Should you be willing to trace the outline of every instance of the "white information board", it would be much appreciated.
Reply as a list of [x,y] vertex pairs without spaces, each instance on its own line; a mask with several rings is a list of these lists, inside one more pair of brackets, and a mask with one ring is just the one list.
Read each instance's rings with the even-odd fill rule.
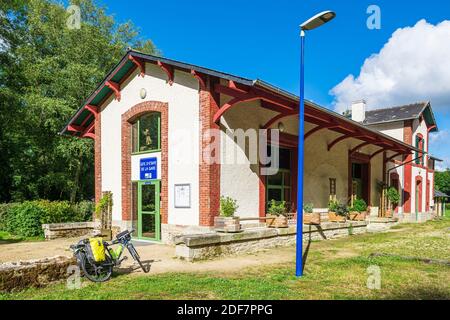
[[174,194],[175,200],[174,202],[175,208],[190,208],[191,206],[191,185],[189,184],[175,184],[174,189]]

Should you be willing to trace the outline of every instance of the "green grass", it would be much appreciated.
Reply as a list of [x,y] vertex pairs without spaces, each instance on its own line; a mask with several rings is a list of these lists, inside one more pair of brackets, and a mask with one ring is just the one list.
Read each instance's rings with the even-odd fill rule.
[[448,218],[450,218],[450,204],[446,204],[445,209],[445,216]]
[[[0,295],[0,299],[434,299],[450,299],[450,266],[406,260],[399,257],[384,257],[370,258],[370,253],[386,253],[423,258],[450,260],[450,218],[423,224],[407,224],[397,227],[394,232],[358,235],[336,240],[311,243],[305,269],[305,276],[298,280],[294,275],[294,256],[291,263],[263,266],[256,268],[244,269],[237,273],[172,273],[146,276],[118,275],[105,284],[96,284],[84,281],[80,290],[68,290],[64,282],[39,289],[29,289],[23,292]],[[372,290],[367,288],[368,266],[378,266],[381,271],[381,290]]]
[[0,229],[0,244],[11,243],[26,241],[40,241],[45,239],[42,237],[36,236],[38,237],[25,237],[14,235],[6,231],[1,231]]

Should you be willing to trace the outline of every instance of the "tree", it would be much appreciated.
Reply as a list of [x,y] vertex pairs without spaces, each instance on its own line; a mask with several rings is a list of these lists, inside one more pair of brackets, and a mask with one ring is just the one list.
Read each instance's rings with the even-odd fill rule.
[[436,189],[448,195],[450,195],[450,169],[445,170],[447,171],[439,172],[435,171],[435,185]]
[[0,201],[18,201],[29,199],[43,198],[52,200],[67,199],[73,201],[93,197],[93,141],[59,136],[58,133],[67,121],[124,53],[128,46],[152,54],[158,53],[152,42],[139,38],[139,32],[131,22],[117,25],[112,16],[107,15],[104,8],[99,7],[91,0],[72,0],[71,4],[78,5],[81,11],[81,27],[77,29],[68,28],[66,23],[70,15],[64,6],[49,0],[18,0],[0,4],[0,17],[2,25],[0,37],[8,48],[0,52],[0,126],[0,141],[1,145],[0,164],[2,168]]

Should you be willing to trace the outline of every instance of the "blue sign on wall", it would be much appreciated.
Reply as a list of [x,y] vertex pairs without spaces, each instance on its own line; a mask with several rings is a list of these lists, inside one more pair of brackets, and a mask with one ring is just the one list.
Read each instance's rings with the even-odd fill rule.
[[158,158],[155,157],[151,158],[140,159],[140,179],[143,180],[150,180],[157,179],[157,159]]

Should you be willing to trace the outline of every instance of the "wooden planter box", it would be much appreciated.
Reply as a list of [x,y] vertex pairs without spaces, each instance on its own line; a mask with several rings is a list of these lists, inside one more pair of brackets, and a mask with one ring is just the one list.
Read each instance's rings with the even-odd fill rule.
[[321,218],[320,213],[304,213],[303,216],[303,223],[306,224],[316,225],[320,225],[321,221]]
[[272,228],[287,228],[288,226],[288,218],[282,215],[278,216],[272,215],[266,215],[266,226]]
[[346,222],[346,218],[342,216],[337,215],[335,212],[328,212],[328,218],[330,222]]
[[355,212],[350,212],[349,216],[350,220],[355,221],[364,221],[366,218],[367,213],[365,212],[359,212],[353,211]]
[[216,231],[221,232],[233,233],[240,232],[241,230],[241,226],[239,217],[228,217],[217,216],[214,220],[214,226]]

